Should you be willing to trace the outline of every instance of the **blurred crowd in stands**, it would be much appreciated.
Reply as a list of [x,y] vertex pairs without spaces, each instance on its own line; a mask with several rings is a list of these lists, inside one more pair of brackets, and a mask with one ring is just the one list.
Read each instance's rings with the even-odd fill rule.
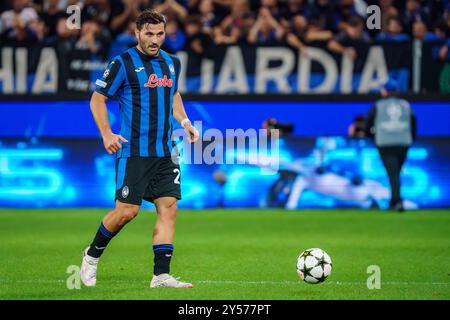
[[[168,19],[164,48],[169,51],[187,50],[200,55],[204,54],[209,45],[232,44],[273,44],[288,45],[301,51],[314,42],[326,43],[328,48],[333,52],[347,55],[352,58],[356,57],[355,44],[361,43],[410,41],[416,39],[423,41],[441,40],[445,43],[438,54],[443,59],[449,55],[448,47],[450,34],[450,0],[246,0],[45,0],[2,0],[0,6],[0,45],[49,45],[65,43],[75,48],[83,48],[103,58],[110,58],[133,46],[136,40],[134,36],[135,20],[140,11],[150,7],[165,14]],[[381,10],[381,30],[371,30],[366,27],[367,9],[371,5],[378,5]],[[72,5],[77,5],[81,10],[81,24],[79,29],[69,29],[66,23],[68,15],[67,8]]]

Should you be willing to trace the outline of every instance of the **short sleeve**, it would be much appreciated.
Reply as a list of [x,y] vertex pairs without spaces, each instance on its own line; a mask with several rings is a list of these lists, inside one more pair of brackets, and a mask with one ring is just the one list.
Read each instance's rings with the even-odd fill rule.
[[96,80],[95,84],[96,86],[95,91],[110,98],[114,96],[122,86],[125,81],[125,72],[124,67],[120,60],[121,59],[115,59],[110,62],[108,66],[104,72],[101,78]]

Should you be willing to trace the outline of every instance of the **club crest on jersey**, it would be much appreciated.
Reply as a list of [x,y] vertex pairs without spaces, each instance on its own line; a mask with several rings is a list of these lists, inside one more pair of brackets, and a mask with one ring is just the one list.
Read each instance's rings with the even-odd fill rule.
[[122,189],[122,198],[127,198],[129,194],[129,190],[128,186],[124,186]]
[[170,63],[169,68],[170,72],[173,74],[175,74],[174,66],[171,64]]
[[150,75],[148,81],[145,85],[143,86],[152,88],[159,87],[172,87],[172,79],[166,77],[168,76],[164,75],[163,78],[158,78],[158,76],[154,73]]

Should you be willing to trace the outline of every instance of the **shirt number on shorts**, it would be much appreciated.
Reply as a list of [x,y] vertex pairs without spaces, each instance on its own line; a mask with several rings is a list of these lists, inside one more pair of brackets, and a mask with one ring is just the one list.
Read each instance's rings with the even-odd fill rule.
[[176,173],[177,173],[177,175],[174,180],[175,185],[176,184],[180,184],[180,179],[179,181],[180,175],[180,171],[177,167],[177,169],[174,169],[173,172]]

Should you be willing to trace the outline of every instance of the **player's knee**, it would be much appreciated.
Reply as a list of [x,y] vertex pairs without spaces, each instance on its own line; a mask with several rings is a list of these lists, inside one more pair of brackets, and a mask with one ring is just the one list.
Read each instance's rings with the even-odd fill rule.
[[176,200],[172,200],[174,201],[166,202],[161,209],[162,213],[167,217],[174,217],[176,216],[177,208],[177,204]]
[[120,212],[121,220],[125,223],[130,221],[135,218],[138,214],[139,210],[139,207],[138,206],[130,205],[126,205],[128,206],[123,206],[120,210]]
[[176,214],[177,210],[177,200],[173,199],[175,200],[171,200],[167,205],[166,209],[172,213],[172,214]]
[[172,199],[165,199],[165,200],[158,203],[157,204],[158,208],[161,210],[166,211],[172,211],[176,212],[177,208],[177,201],[178,200],[170,198]]

